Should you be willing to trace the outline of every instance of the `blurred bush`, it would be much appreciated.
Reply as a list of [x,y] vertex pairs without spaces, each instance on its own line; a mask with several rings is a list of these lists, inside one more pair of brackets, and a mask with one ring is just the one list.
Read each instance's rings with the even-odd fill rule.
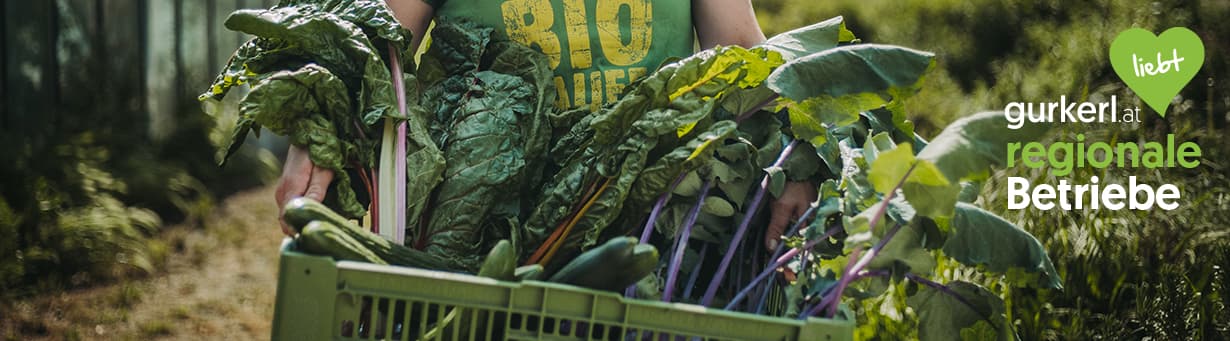
[[[77,10],[127,5],[135,13],[140,12],[137,2],[47,2],[7,2],[2,12],[6,22],[1,30],[6,57],[0,59],[5,79],[0,94],[0,310],[9,298],[81,286],[156,271],[167,251],[154,237],[164,224],[196,221],[210,211],[218,197],[268,182],[277,177],[277,160],[270,152],[247,145],[226,168],[218,168],[213,159],[214,149],[208,138],[215,120],[204,113],[190,90],[172,111],[155,113],[174,118],[175,125],[155,140],[149,132],[151,112],[144,104],[147,97],[142,60],[116,60],[115,52],[145,49],[145,37],[136,35],[117,42],[104,39],[97,34],[102,19]],[[107,17],[121,24],[142,25],[136,18]],[[175,35],[158,33],[152,39],[173,39]],[[121,64],[120,73],[110,68]]]

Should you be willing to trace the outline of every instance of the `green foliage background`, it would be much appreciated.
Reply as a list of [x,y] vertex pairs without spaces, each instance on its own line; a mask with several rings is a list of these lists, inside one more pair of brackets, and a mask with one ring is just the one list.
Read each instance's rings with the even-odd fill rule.
[[[979,203],[1029,230],[1046,245],[1064,280],[1064,291],[1012,289],[999,278],[987,277],[951,264],[941,264],[941,278],[977,281],[995,291],[1004,290],[1010,316],[1023,339],[1230,339],[1230,277],[1225,268],[1230,262],[1230,181],[1226,131],[1230,105],[1230,27],[1230,3],[1223,1],[1011,1],[763,0],[753,2],[767,36],[841,14],[851,30],[865,42],[896,44],[937,53],[937,68],[923,82],[922,91],[906,105],[922,136],[930,137],[958,116],[985,110],[998,110],[1011,101],[1040,102],[1056,101],[1061,94],[1071,99],[1098,101],[1117,95],[1121,107],[1147,107],[1124,87],[1106,59],[1110,43],[1120,31],[1134,26],[1158,32],[1173,26],[1186,26],[1201,36],[1206,48],[1206,63],[1164,119],[1143,108],[1143,125],[1066,125],[1039,139],[1074,141],[1076,133],[1085,133],[1087,141],[1164,141],[1167,133],[1202,146],[1201,166],[1191,170],[1078,169],[1062,179],[1083,184],[1095,174],[1105,183],[1126,182],[1128,176],[1137,176],[1139,182],[1155,184],[1174,183],[1184,195],[1181,207],[1173,211],[1006,211],[1006,177],[1023,175],[1033,183],[1057,183],[1060,178],[1041,170],[1014,169],[999,173],[988,183]],[[895,339],[915,336],[914,312],[886,301],[866,301],[859,307],[861,324],[857,336],[862,339]]]

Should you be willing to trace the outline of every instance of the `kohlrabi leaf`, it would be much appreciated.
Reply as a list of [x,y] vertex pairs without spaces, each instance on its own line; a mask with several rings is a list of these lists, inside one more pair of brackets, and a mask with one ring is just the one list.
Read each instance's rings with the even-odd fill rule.
[[774,36],[765,41],[762,45],[770,49],[781,53],[784,59],[791,60],[835,47],[840,43],[852,42],[856,40],[854,34],[846,28],[843,17],[839,16],[820,22],[791,30]]
[[785,98],[795,101],[801,101],[816,97],[840,98],[845,96],[868,93],[884,93],[893,88],[912,87],[921,79],[923,74],[933,65],[934,54],[896,46],[869,44],[856,44],[826,50],[792,60],[775,69],[767,80],[769,87]]
[[1010,280],[1027,283],[1038,287],[1058,289],[1062,288],[1061,279],[1042,244],[1025,230],[993,214],[975,206],[965,203],[957,203],[954,216],[948,221],[949,233],[943,247],[944,254],[966,265],[977,266],[989,271],[1008,274]]
[[792,131],[796,138],[807,140],[818,147],[824,143],[826,129],[833,127],[847,125],[857,121],[861,112],[883,107],[893,101],[900,101],[903,96],[910,94],[933,63],[933,54],[900,47],[869,44],[858,44],[834,48],[792,60],[775,69],[767,81],[768,86],[786,99],[783,104],[789,111]]
[[909,143],[904,143],[886,152],[878,153],[868,173],[868,179],[873,185],[876,191],[882,193],[887,193],[900,184],[900,188],[905,197],[919,214],[930,217],[941,216],[948,216],[955,204],[960,187],[954,183],[950,183],[940,171],[929,161],[915,158],[913,149]]
[[1018,129],[1009,129],[1009,122],[1002,112],[983,112],[959,119],[949,125],[924,148],[918,154],[918,159],[931,161],[952,183],[964,180],[981,180],[987,177],[991,167],[1004,168],[1007,162],[1007,144],[1014,142],[1029,141],[1045,133],[1049,126],[1044,124],[1026,124]]
[[[961,281],[955,281],[944,285],[939,289],[920,284],[920,290],[906,300],[908,306],[914,309],[919,317],[918,338],[923,341],[938,341],[963,340],[962,335],[992,335],[992,339],[977,339],[1006,341],[1016,339],[1016,334],[1006,319],[1004,302],[997,295],[978,285]],[[989,327],[994,333],[986,333]]]
[[927,235],[921,228],[910,224],[901,227],[891,240],[887,242],[882,250],[871,261],[868,265],[868,269],[892,269],[896,267],[917,275],[928,275],[933,271],[937,264],[935,257],[932,253],[925,249]]

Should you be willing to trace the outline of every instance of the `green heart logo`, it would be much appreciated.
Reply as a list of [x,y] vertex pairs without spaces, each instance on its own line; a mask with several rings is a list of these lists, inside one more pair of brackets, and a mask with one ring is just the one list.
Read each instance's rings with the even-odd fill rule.
[[1112,67],[1120,77],[1143,101],[1160,115],[1164,117],[1170,103],[1183,87],[1192,80],[1204,62],[1204,45],[1197,35],[1191,30],[1181,27],[1176,27],[1165,30],[1159,37],[1141,28],[1133,28],[1121,32],[1111,44],[1110,53]]

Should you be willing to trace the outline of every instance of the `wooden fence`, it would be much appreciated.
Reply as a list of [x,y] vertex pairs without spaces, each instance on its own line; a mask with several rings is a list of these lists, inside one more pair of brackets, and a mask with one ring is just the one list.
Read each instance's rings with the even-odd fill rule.
[[0,60],[0,133],[47,136],[39,131],[60,128],[86,113],[102,113],[110,123],[140,126],[150,140],[158,142],[189,115],[200,115],[200,107],[194,97],[205,89],[237,46],[247,39],[245,35],[227,30],[223,24],[228,14],[237,9],[273,6],[275,0],[5,0],[0,10],[0,46],[4,47]]

